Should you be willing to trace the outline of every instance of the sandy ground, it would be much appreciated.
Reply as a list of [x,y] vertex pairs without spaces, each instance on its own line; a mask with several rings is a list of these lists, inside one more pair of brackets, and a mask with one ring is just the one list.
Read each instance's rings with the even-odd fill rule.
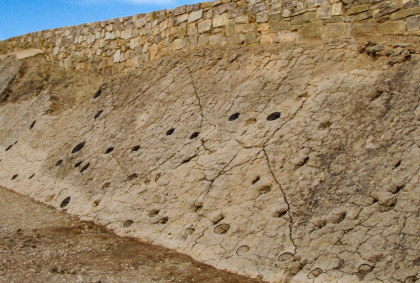
[[174,282],[259,282],[254,280],[228,273],[197,262],[187,256],[162,248],[139,242],[133,239],[119,237],[101,227],[85,222],[81,222],[75,218],[35,202],[30,199],[0,187],[0,282]]

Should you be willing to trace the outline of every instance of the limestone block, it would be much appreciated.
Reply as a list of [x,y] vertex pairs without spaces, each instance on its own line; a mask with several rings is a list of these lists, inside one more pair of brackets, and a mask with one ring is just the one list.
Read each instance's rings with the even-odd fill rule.
[[356,23],[353,24],[351,34],[354,35],[358,36],[359,35],[365,35],[373,33],[375,29],[375,22],[373,21],[366,21],[368,22]]
[[234,29],[236,33],[246,33],[251,32],[256,30],[257,26],[255,23],[252,23],[248,24],[239,24],[234,26]]
[[327,35],[329,38],[344,37],[349,35],[349,30],[350,24],[346,23],[333,23],[329,24],[326,24],[326,29]]
[[322,38],[321,27],[323,26],[319,23],[311,23],[304,25],[304,26],[299,32],[300,35],[303,40],[318,40]]
[[184,14],[179,16],[178,16],[175,21],[175,25],[179,25],[181,23],[188,21],[189,16],[188,14]]
[[300,25],[313,22],[314,21],[317,19],[316,13],[312,12],[309,12],[293,17],[291,21],[291,24],[296,25]]
[[121,54],[120,50],[117,50],[114,55],[113,60],[114,63],[119,63],[121,59]]
[[202,18],[203,16],[203,10],[197,10],[199,11],[194,11],[189,15],[188,19],[188,23],[191,23],[196,21]]
[[199,33],[203,33],[211,30],[212,26],[212,21],[210,20],[204,20],[198,23],[198,31]]
[[363,4],[359,5],[354,5],[350,7],[347,9],[346,14],[351,15],[357,14],[369,10],[370,6],[369,4]]
[[247,15],[243,15],[235,18],[235,23],[240,24],[245,24],[249,23],[249,16]]
[[406,30],[406,26],[405,22],[401,21],[396,21],[392,22],[387,22],[379,25],[378,28],[378,32],[382,34],[400,34],[405,32]]
[[229,19],[227,13],[219,15],[216,15],[214,18],[213,23],[213,27],[219,27],[227,25],[229,23]]
[[420,16],[416,16],[407,19],[407,30],[410,31],[416,31],[420,30]]
[[403,9],[402,9],[392,14],[391,15],[391,20],[398,20],[406,18],[410,16],[420,14],[420,7],[415,7],[417,8]]
[[334,3],[332,4],[332,8],[331,10],[332,16],[338,16],[343,14],[343,6],[342,2],[337,2],[339,3]]
[[288,22],[279,22],[281,23],[276,23],[270,24],[270,31],[276,33],[280,31],[289,30],[290,28],[290,23]]
[[298,34],[294,32],[279,32],[275,37],[275,42],[282,43],[288,43],[295,42],[297,39],[298,38]]
[[274,34],[270,33],[271,34],[262,34],[260,38],[260,42],[263,43],[273,43],[275,42],[274,38]]

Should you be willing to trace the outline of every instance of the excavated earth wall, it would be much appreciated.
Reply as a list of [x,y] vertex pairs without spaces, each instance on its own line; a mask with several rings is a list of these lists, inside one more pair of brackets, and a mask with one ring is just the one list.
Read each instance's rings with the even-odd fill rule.
[[[26,49],[18,44],[14,50],[16,57],[4,55],[0,65],[0,154],[0,184],[49,205],[103,225],[120,235],[133,237],[179,251],[218,268],[274,282],[418,282],[420,275],[420,77],[419,38],[415,35],[375,35],[365,37],[349,37],[329,41],[213,47],[181,50],[141,64],[110,77],[106,70],[93,68],[64,69],[43,50],[31,51],[32,57],[20,56],[16,49]],[[9,46],[9,41],[0,45]]]

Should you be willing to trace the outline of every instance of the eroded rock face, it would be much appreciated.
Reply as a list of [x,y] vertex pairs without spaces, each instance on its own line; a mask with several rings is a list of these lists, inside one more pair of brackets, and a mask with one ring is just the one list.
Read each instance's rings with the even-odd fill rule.
[[[117,233],[168,247],[220,268],[271,281],[312,282],[343,282],[368,281],[399,282],[419,277],[420,136],[418,113],[420,97],[420,61],[415,55],[408,61],[389,66],[385,58],[375,58],[362,52],[355,45],[345,44],[340,46],[278,47],[254,47],[235,49],[214,49],[207,54],[175,55],[143,66],[126,75],[114,78],[81,96],[69,107],[64,105],[50,113],[51,93],[47,91],[27,99],[2,105],[0,113],[0,181],[7,187],[86,219],[105,225]],[[63,95],[73,96],[64,90]]]

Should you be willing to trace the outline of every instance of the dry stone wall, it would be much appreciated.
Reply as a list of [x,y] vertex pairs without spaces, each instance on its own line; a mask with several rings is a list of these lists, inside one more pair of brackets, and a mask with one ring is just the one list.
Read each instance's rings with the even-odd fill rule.
[[141,64],[147,61],[178,51],[210,46],[233,46],[254,44],[285,43],[294,43],[321,40],[326,41],[337,38],[347,38],[377,35],[420,35],[420,8],[418,0],[263,0],[217,0],[177,8],[94,23],[37,32],[6,40],[0,43],[0,53],[4,54],[23,49],[35,48],[43,50],[48,60],[69,68],[102,70],[110,73]]

